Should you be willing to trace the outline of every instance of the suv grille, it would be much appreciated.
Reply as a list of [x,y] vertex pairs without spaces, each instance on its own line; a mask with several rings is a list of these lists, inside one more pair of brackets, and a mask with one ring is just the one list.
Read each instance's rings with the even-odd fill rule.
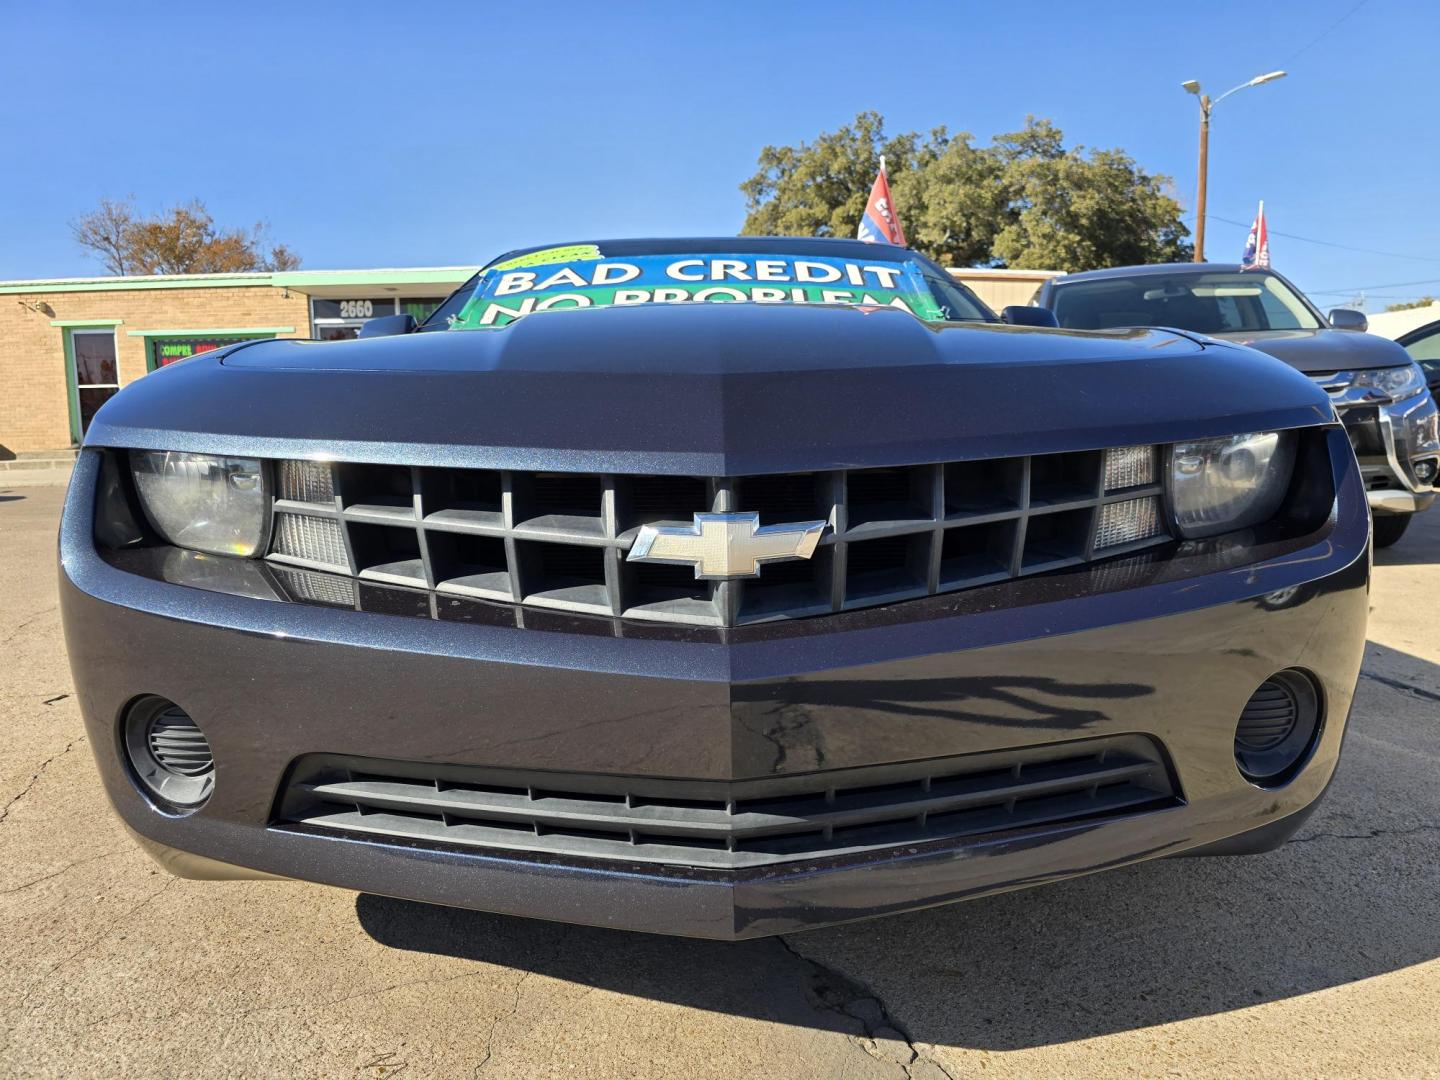
[[281,795],[275,822],[364,837],[429,842],[462,848],[567,855],[726,869],[736,869],[985,835],[1023,828],[1111,818],[1180,804],[1163,752],[1148,737],[1133,735],[907,763],[743,781],[651,780],[625,776],[527,772],[470,766],[396,762],[311,754],[296,761]]
[[[952,591],[1106,558],[1165,541],[1157,447],[1140,447],[887,468],[722,478],[532,472],[278,461],[270,561],[464,597],[618,617],[721,626],[832,612]],[[813,558],[765,564],[758,579],[697,580],[690,566],[626,561],[642,524],[692,525],[695,512],[758,512],[761,525],[816,520],[829,522]]]
[[1378,407],[1351,407],[1342,411],[1340,418],[1358,458],[1385,459],[1386,449],[1380,426]]

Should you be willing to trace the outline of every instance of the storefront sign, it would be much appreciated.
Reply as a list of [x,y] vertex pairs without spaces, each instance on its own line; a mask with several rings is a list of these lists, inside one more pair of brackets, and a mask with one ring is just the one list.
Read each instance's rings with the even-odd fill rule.
[[338,300],[326,298],[313,298],[312,303],[312,317],[316,320],[342,319],[349,320],[362,320],[375,317],[395,314],[395,300],[391,298],[363,298]]
[[152,340],[152,369],[162,367],[198,354],[214,350],[244,339],[236,337],[218,337],[216,338],[157,338]]

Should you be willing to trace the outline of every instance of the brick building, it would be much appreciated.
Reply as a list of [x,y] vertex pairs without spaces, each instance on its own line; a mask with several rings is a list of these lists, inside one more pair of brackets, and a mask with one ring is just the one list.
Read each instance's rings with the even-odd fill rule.
[[[234,341],[262,337],[312,337],[329,339],[353,336],[367,317],[410,312],[420,319],[474,272],[474,267],[91,278],[0,282],[0,474],[45,459],[46,452],[63,451],[79,443],[91,416],[117,389],[172,361]],[[1026,303],[1049,273],[1044,271],[960,270],[951,272],[997,310],[1007,304]]]
[[77,445],[94,411],[120,387],[169,362],[237,340],[264,337],[352,337],[366,318],[409,311],[421,318],[475,271],[473,267],[348,271],[309,271],[0,282],[0,461]]

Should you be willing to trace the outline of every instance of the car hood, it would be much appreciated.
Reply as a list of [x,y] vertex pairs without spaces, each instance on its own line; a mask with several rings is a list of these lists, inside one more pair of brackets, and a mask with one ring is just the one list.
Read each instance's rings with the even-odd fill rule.
[[1156,442],[1327,422],[1332,416],[1328,399],[1311,381],[1251,350],[1165,331],[1074,332],[984,324],[927,324],[900,310],[814,306],[699,304],[587,309],[533,315],[500,330],[439,332],[345,342],[265,341],[205,354],[162,369],[130,385],[101,408],[87,434],[86,444],[270,456],[338,457],[363,461],[499,468],[731,475],[993,457]]
[[1216,334],[1212,336],[1257,349],[1277,358],[1307,374],[1333,373],[1337,371],[1401,366],[1410,363],[1410,358],[1403,348],[1391,341],[1371,334],[1321,328],[1310,330],[1241,331]]

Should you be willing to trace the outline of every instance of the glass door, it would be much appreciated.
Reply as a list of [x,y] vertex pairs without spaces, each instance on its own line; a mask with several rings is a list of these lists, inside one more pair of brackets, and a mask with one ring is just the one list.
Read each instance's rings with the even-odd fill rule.
[[115,334],[113,330],[76,330],[69,331],[70,382],[72,387],[71,410],[71,433],[75,443],[80,442],[94,415],[103,404],[119,390]]

